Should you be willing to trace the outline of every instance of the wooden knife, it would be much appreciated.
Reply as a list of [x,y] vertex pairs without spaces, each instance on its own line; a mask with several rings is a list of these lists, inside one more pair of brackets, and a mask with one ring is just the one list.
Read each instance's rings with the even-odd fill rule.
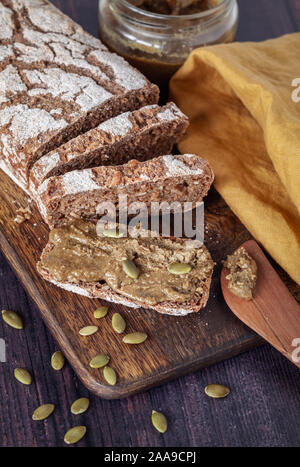
[[287,358],[300,368],[300,307],[280,278],[258,245],[254,240],[250,240],[241,245],[256,262],[258,268],[256,289],[254,293],[254,298],[249,301],[242,299],[233,294],[228,287],[228,281],[226,277],[229,273],[228,269],[223,267],[221,274],[221,285],[223,294],[226,302],[229,307],[237,317],[278,350]]

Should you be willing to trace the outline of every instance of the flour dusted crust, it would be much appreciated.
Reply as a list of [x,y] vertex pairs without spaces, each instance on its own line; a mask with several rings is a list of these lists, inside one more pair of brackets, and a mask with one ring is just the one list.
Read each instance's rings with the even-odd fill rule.
[[186,154],[177,156],[167,155],[143,162],[132,160],[122,166],[105,166],[82,170],[74,170],[63,175],[49,178],[38,188],[35,199],[45,220],[51,228],[72,223],[76,219],[92,219],[98,217],[100,203],[110,201],[119,209],[119,195],[127,195],[127,204],[142,202],[150,209],[150,202],[167,203],[179,202],[181,208],[183,202],[198,203],[207,193],[214,179],[213,172],[208,162],[198,156]]
[[170,152],[174,144],[176,144],[183,135],[188,125],[188,119],[173,102],[162,107],[155,105],[147,106],[135,111],[125,113],[101,123],[98,127],[87,132],[75,138],[40,158],[33,166],[30,172],[30,189],[34,193],[45,180],[55,175],[60,175],[73,170],[108,165],[112,165],[124,163],[133,158],[144,160]]
[[[110,140],[107,145],[119,138],[126,138],[133,130],[135,124],[142,126],[143,122],[120,114],[138,109],[158,101],[158,88],[148,82],[145,77],[118,56],[109,52],[100,41],[86,33],[83,29],[45,0],[0,0],[0,167],[20,186],[28,192],[29,173],[34,163],[46,154],[51,153],[49,160],[40,166],[44,178],[40,189],[39,207],[44,218],[49,221],[49,225],[55,225],[55,218],[51,219],[50,214],[59,212],[59,193],[63,194],[62,199],[78,205],[79,216],[93,213],[93,202],[106,196],[103,191],[103,184],[114,196],[120,189],[134,197],[138,193],[143,200],[145,186],[157,198],[160,189],[166,188],[160,199],[168,201],[173,192],[182,200],[182,183],[193,188],[195,198],[201,198],[206,194],[213,179],[213,174],[207,162],[199,159],[197,163],[194,155],[176,156],[165,156],[145,163],[134,160],[122,167],[101,167],[70,172],[44,180],[61,162],[61,153],[58,147],[104,122],[101,129]],[[57,283],[38,266],[40,274],[46,279],[67,290],[93,298],[101,298],[135,308],[147,306],[142,303],[136,303],[110,289],[107,285],[98,283]],[[161,303],[153,308],[158,312],[176,315],[183,315],[200,310],[207,303],[212,273],[212,269],[203,280],[201,296],[192,298],[187,304]],[[155,113],[157,121],[172,124],[176,107],[169,105]],[[163,150],[162,142],[170,146],[171,142],[164,133],[156,143]],[[83,140],[78,138],[76,149],[79,153]],[[66,158],[71,161],[75,152],[66,152]],[[89,212],[84,212],[82,206],[87,199]],[[177,117],[182,120],[182,128],[187,126],[182,114]],[[72,214],[62,206],[62,216]],[[118,115],[119,119],[112,124],[109,119]],[[43,254],[53,247],[49,243]],[[211,256],[203,246],[209,262]],[[142,139],[135,145],[141,147]],[[144,158],[138,152],[134,155]]]
[[[44,279],[53,284],[68,291],[94,299],[102,299],[107,301],[117,303],[132,308],[149,308],[163,314],[168,314],[174,316],[183,316],[199,311],[206,306],[209,296],[214,264],[212,261],[211,255],[204,245],[201,246],[204,255],[211,266],[201,284],[202,290],[202,296],[194,297],[188,302],[179,304],[174,302],[166,302],[160,303],[154,306],[149,306],[144,303],[138,303],[114,291],[106,284],[102,284],[97,282],[91,283],[82,283],[58,282],[53,279],[47,270],[41,267],[41,261],[37,265],[38,272]],[[53,244],[48,243],[43,251],[41,259],[47,255],[53,249]],[[183,243],[189,241],[188,240],[171,237],[174,242]]]
[[46,153],[84,131],[96,126],[102,121],[128,110],[133,110],[148,104],[155,104],[158,99],[158,88],[150,84],[143,75],[133,68],[122,58],[109,52],[101,42],[88,34],[78,25],[45,0],[0,0],[0,146],[1,158],[22,187],[26,188],[29,170],[33,162]]

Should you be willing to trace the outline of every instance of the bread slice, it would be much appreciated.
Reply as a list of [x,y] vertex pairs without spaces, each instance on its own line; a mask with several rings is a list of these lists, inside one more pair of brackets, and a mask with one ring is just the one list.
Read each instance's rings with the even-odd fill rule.
[[[189,244],[190,240],[172,237],[166,238],[152,238],[151,241],[154,249],[156,241],[162,247],[166,243],[167,252],[161,265],[161,258],[157,258],[159,268],[166,268],[165,257],[171,262],[181,260],[182,256],[187,254],[196,255],[197,260],[194,259],[193,268],[196,268],[197,278],[197,291],[184,302],[166,301],[152,305],[115,291],[104,281],[92,282],[58,280],[54,273],[47,266],[47,258],[56,247],[51,241],[47,245],[42,254],[41,259],[37,266],[38,271],[45,280],[68,291],[82,295],[91,298],[100,299],[124,305],[128,307],[152,309],[161,313],[178,316],[200,311],[206,304],[208,300],[214,264],[209,252],[204,245],[193,248],[194,243]],[[145,275],[149,272],[146,266],[142,271],[141,276]],[[85,241],[84,248],[89,248]],[[156,261],[156,258],[152,256],[152,260]],[[174,252],[171,250],[174,245]],[[139,261],[137,257],[134,261]],[[118,238],[113,240],[117,242]],[[135,239],[131,241],[139,241]]]
[[170,203],[179,202],[181,210],[183,202],[189,202],[194,205],[202,200],[207,193],[214,179],[214,175],[208,161],[195,155],[186,154],[177,156],[167,155],[143,162],[132,160],[121,166],[105,166],[69,172],[63,175],[49,178],[39,187],[35,198],[43,218],[51,228],[72,223],[76,219],[96,219],[104,212],[99,212],[99,203],[110,202],[119,210],[119,200],[121,195],[127,195],[127,205],[138,202],[143,202],[149,209],[152,202],[166,202]]
[[103,121],[126,111],[134,110],[146,105],[158,103],[159,91],[157,86],[151,84],[142,74],[132,67],[122,58],[112,53],[97,39],[90,35],[46,0],[0,1],[0,106],[0,144],[1,166],[8,174],[12,174],[21,186],[26,189],[31,166],[40,157],[74,137],[97,126]]
[[40,185],[49,177],[61,175],[72,170],[77,170],[105,165],[116,165],[123,164],[134,158],[142,161],[171,152],[173,147],[183,135],[188,125],[188,119],[178,108],[174,103],[169,103],[163,107],[156,105],[144,107],[136,111],[124,113],[102,123],[98,127],[87,132],[68,142],[62,146],[40,158],[33,166],[30,173],[30,189],[34,194]]

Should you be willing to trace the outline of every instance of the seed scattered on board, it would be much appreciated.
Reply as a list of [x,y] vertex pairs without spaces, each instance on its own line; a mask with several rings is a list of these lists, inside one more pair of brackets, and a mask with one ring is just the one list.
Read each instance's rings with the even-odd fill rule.
[[32,382],[32,377],[28,370],[21,368],[16,368],[14,371],[14,375],[16,380],[25,385],[30,385]]
[[230,389],[226,386],[218,384],[210,384],[205,387],[205,394],[212,398],[223,398],[230,394]]
[[98,330],[99,329],[98,326],[87,326],[79,330],[79,334],[82,336],[89,336],[95,334]]
[[103,371],[103,375],[105,379],[108,384],[113,386],[115,385],[117,380],[117,376],[115,370],[112,368],[108,366],[105,366]]
[[110,359],[111,358],[107,355],[103,354],[100,354],[96,356],[90,361],[90,367],[96,369],[101,368],[107,365]]
[[148,337],[146,333],[142,332],[135,332],[127,334],[123,338],[123,342],[127,344],[140,344],[144,342],[147,338]]
[[123,333],[125,331],[126,327],[126,323],[123,317],[118,313],[114,313],[112,317],[112,326],[115,332],[116,332],[119,334]]
[[4,322],[10,326],[14,328],[19,330],[23,329],[23,323],[22,319],[16,312],[7,310],[2,310],[2,317]]
[[72,405],[71,408],[71,413],[75,415],[78,415],[83,413],[87,411],[89,407],[90,403],[89,399],[87,398],[80,398],[76,400],[75,400]]
[[166,417],[160,412],[153,410],[151,420],[152,418],[152,423],[155,429],[161,433],[165,433],[167,430],[167,428],[168,426]]
[[85,435],[87,430],[85,426],[76,426],[67,431],[67,432],[64,437],[64,442],[67,444],[74,444],[80,441]]
[[33,412],[32,419],[35,421],[41,421],[46,419],[47,418],[54,412],[55,408],[54,404],[49,404],[51,403],[47,404],[44,404],[39,407]]
[[61,351],[57,351],[52,355],[51,360],[51,365],[54,370],[59,371],[64,367],[65,362],[65,358],[62,352]]
[[94,316],[96,319],[100,319],[105,317],[107,315],[108,311],[108,307],[106,306],[100,306],[102,307],[98,307],[94,312]]

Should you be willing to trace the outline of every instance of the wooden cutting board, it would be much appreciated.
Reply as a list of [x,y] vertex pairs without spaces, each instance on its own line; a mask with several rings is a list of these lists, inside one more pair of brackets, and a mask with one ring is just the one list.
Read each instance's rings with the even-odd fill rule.
[[[36,263],[48,238],[48,228],[43,222],[33,202],[32,205],[32,220],[19,225],[14,220],[18,207],[28,207],[28,197],[0,170],[0,246],[28,292],[37,305],[42,317],[77,374],[89,390],[102,397],[110,399],[124,397],[235,355],[259,344],[262,340],[254,333],[237,319],[225,304],[220,287],[221,260],[251,236],[213,189],[205,201],[206,211],[206,243],[217,263],[211,288],[211,296],[205,309],[199,313],[184,317],[172,317],[145,310],[131,310],[119,305],[109,304],[109,313],[103,320],[96,320],[93,316],[94,309],[104,302],[83,297],[70,293],[49,284],[40,278],[36,270]],[[111,325],[111,317],[114,311],[121,312],[127,322],[127,332],[138,330],[146,331],[149,337],[144,344],[137,346],[129,346],[122,343],[122,336],[113,332]],[[89,361],[99,353],[108,353],[111,357],[111,365],[118,373],[118,384],[113,387],[106,385],[101,371],[89,368]],[[90,324],[99,326],[99,331],[91,337],[81,337],[78,333],[79,329]],[[283,276],[290,290],[300,300],[300,288]]]

